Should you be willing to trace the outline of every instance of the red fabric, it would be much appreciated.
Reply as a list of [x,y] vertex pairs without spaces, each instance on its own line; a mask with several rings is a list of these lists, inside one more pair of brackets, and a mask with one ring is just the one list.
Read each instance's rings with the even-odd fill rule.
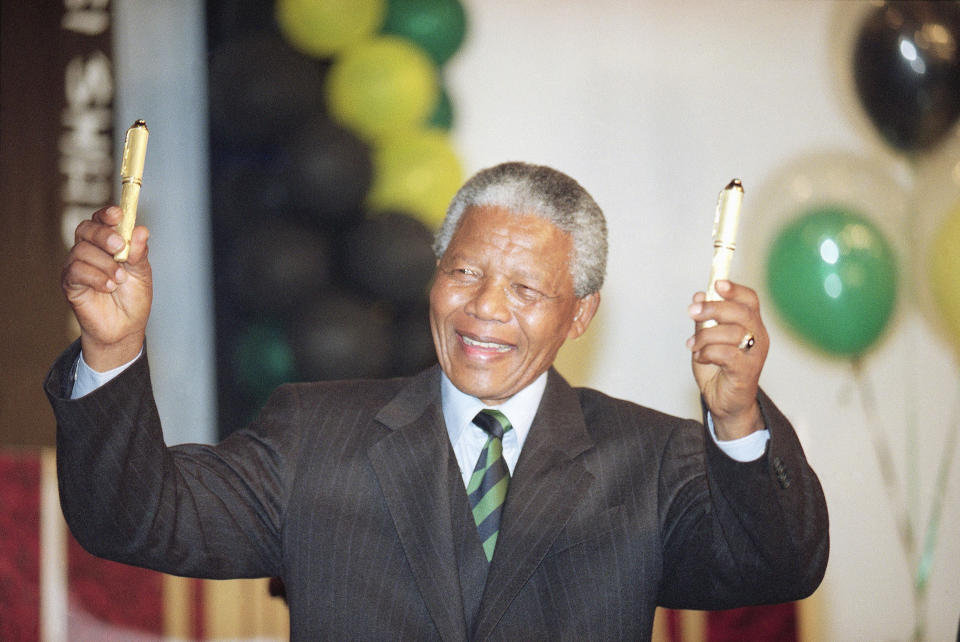
[[765,606],[751,607],[722,611],[708,612],[707,617],[707,642],[731,642],[752,641],[775,642],[796,642],[798,638],[797,633],[797,610],[796,603],[787,603]]
[[683,628],[681,618],[681,612],[677,610],[669,609],[666,612],[667,632],[668,642],[684,642]]
[[36,453],[14,452],[0,452],[0,640],[30,641],[39,639],[40,606],[40,566],[39,553],[40,531],[40,461]]
[[88,554],[71,535],[68,546],[69,597],[71,610],[78,609],[102,623],[122,628],[161,635],[163,631],[163,575],[157,572],[100,559]]

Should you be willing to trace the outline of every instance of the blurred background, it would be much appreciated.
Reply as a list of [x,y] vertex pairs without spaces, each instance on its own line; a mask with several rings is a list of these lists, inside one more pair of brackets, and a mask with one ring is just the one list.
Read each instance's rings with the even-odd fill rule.
[[[431,236],[455,188],[474,171],[509,159],[552,165],[582,182],[605,211],[612,237],[601,310],[586,336],[562,349],[558,366],[571,381],[682,416],[700,417],[685,341],[692,331],[685,309],[693,293],[707,285],[716,194],[734,176],[744,181],[745,197],[733,277],[759,290],[773,344],[761,384],[794,423],[826,491],[831,519],[831,559],[822,588],[786,617],[778,639],[954,640],[960,617],[960,485],[958,478],[960,270],[960,3],[730,0],[677,3],[555,0],[279,0],[275,2],[95,0],[32,7],[2,0],[1,213],[7,231],[0,239],[0,493],[3,546],[0,562],[0,638],[78,639],[78,632],[124,630],[126,639],[283,636],[283,607],[261,584],[205,583],[141,575],[83,558],[58,521],[52,463],[55,426],[39,385],[53,359],[77,336],[58,288],[59,272],[77,222],[119,195],[119,159],[125,129],[142,117],[151,129],[138,221],[150,227],[156,288],[147,346],[167,442],[215,441],[246,423],[275,385],[284,381],[410,374],[433,362],[425,297],[432,269]],[[666,614],[657,621],[659,639],[722,639],[723,627],[699,614]],[[117,617],[105,576],[139,606]]]

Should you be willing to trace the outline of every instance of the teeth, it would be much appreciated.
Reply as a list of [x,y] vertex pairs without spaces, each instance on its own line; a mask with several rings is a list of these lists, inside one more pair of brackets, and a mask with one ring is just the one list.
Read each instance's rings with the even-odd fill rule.
[[465,344],[476,347],[495,350],[499,352],[505,352],[511,348],[500,343],[486,342],[474,340],[462,335],[461,336]]

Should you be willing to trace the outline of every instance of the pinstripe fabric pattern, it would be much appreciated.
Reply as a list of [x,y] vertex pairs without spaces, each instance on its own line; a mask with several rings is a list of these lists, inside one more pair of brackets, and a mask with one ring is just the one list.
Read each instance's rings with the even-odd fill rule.
[[[69,525],[81,543],[95,554],[172,573],[216,577],[282,575],[289,595],[292,639],[438,640],[649,639],[655,605],[704,609],[797,599],[814,590],[823,574],[827,554],[827,518],[821,490],[788,423],[764,395],[760,400],[771,435],[766,458],[747,464],[730,461],[706,438],[701,424],[664,415],[587,389],[572,389],[554,370],[513,475],[502,517],[495,557],[485,564],[440,409],[439,370],[435,368],[409,379],[301,384],[280,388],[251,427],[216,446],[164,446],[152,398],[146,357],[97,392],[77,400],[66,399],[66,375],[78,352],[75,346],[57,362],[45,385],[58,420],[58,460],[62,502]],[[791,483],[779,484],[777,468]]]
[[509,487],[510,474],[502,453],[502,436],[513,427],[501,411],[493,409],[483,409],[472,421],[490,435],[478,458],[476,466],[466,489],[487,561],[492,559],[498,536],[502,511]]

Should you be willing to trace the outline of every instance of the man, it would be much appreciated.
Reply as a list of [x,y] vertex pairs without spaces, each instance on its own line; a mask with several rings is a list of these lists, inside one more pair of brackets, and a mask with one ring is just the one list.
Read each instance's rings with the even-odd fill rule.
[[136,229],[127,265],[115,264],[117,208],[102,209],[80,227],[63,275],[63,288],[82,327],[81,339],[55,364],[45,386],[58,418],[58,457],[63,509],[75,536],[95,554],[168,572],[214,578],[282,576],[289,601],[293,639],[649,639],[655,606],[714,608],[798,599],[817,588],[827,561],[827,516],[821,489],[789,424],[757,386],[769,343],[753,290],[726,281],[717,286],[725,300],[707,303],[699,292],[689,310],[693,321],[715,319],[717,326],[698,330],[688,343],[709,426],[668,416],[588,389],[572,389],[551,366],[562,343],[585,332],[599,304],[606,259],[606,228],[600,208],[575,180],[548,168],[510,162],[478,173],[459,191],[437,236],[437,272],[430,296],[430,322],[440,365],[407,379],[296,384],[280,387],[251,427],[214,446],[164,447],[142,348],[151,295],[146,229]]

